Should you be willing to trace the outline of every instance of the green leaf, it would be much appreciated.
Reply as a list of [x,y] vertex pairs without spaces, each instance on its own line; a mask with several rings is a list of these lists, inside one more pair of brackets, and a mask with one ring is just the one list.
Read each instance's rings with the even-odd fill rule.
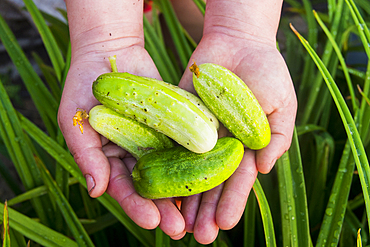
[[[19,203],[21,203],[36,197],[39,197],[48,193],[48,188],[44,185],[43,185],[27,191],[9,200],[8,203],[9,206],[15,205]],[[78,181],[74,178],[73,177],[68,179],[68,185],[72,185],[77,183]]]
[[256,214],[257,202],[254,193],[250,193],[249,197],[248,198],[247,203],[244,214],[244,240],[243,238],[244,247],[249,247],[255,246],[256,231]]
[[[314,116],[311,115],[319,116],[316,106],[317,103],[326,104],[326,101],[318,101],[320,89],[322,88],[322,84],[323,78],[321,74],[318,72],[312,82],[308,82],[311,84],[309,90],[306,90],[300,95],[301,97],[306,94],[309,96],[302,102],[302,100],[299,102],[303,103],[305,108],[303,112],[303,116],[299,116],[302,124],[306,124],[310,122],[309,120]],[[345,9],[343,8],[344,4],[344,0],[339,0],[336,7],[335,15],[331,24],[331,28],[330,30],[334,37],[334,38],[338,37],[342,17],[345,16]],[[331,41],[327,41],[324,48],[322,61],[325,66],[329,66],[330,60],[331,62],[333,48],[330,42]],[[335,68],[337,66],[332,66]]]
[[46,87],[40,78],[34,70],[31,64],[22,50],[17,41],[16,38],[3,18],[0,15],[0,39],[5,48],[16,67],[40,115],[48,131],[51,136],[55,136],[57,125],[56,118],[57,114],[58,104]]
[[[8,208],[9,216],[9,226],[13,229],[30,239],[44,246],[57,247],[62,247],[69,246],[71,247],[78,246],[76,242],[73,241],[69,238],[51,229],[40,223],[39,223],[32,219],[22,214],[11,208]],[[4,209],[4,204],[0,203],[0,220],[3,220]]]
[[73,209],[67,200],[47,169],[43,163],[39,159],[37,163],[40,169],[44,182],[48,189],[50,197],[55,201],[65,220],[71,232],[79,246],[95,246],[86,231],[83,227]]
[[356,112],[358,107],[355,101],[356,100],[356,96],[355,95],[354,90],[349,72],[347,68],[345,60],[338,45],[337,44],[332,34],[331,34],[329,30],[322,21],[318,15],[316,11],[313,11],[315,17],[321,27],[324,31],[335,51],[342,67],[347,83],[351,98],[352,103],[353,111]]
[[[73,176],[78,180],[78,182],[86,188],[86,181],[70,153],[61,146],[55,141],[48,136],[25,117],[19,114],[19,118],[21,122],[23,129],[48,153],[66,170]],[[127,216],[118,203],[111,197],[106,193],[96,199],[113,214],[141,243],[145,246],[153,246],[155,241],[153,235],[149,232],[143,229],[138,226]]]
[[163,232],[158,226],[155,231],[156,235],[155,242],[155,246],[158,247],[170,247],[170,237]]
[[193,0],[193,1],[196,5],[203,15],[204,17],[205,13],[206,3],[204,0]]
[[23,0],[38,30],[43,41],[43,43],[47,51],[52,64],[56,73],[58,80],[61,81],[62,73],[65,63],[63,57],[55,39],[45,21],[45,20],[35,4],[32,0]]
[[294,132],[292,144],[288,152],[287,152],[279,159],[276,167],[278,175],[280,202],[283,231],[283,246],[310,246],[311,241],[310,236],[307,201],[306,197],[305,182],[303,176],[303,171],[296,129]]
[[268,247],[272,247],[270,246],[276,247],[276,241],[274,228],[272,215],[271,212],[268,202],[262,187],[258,179],[256,179],[255,184],[254,182],[253,189],[255,194],[258,202],[262,218],[263,225],[265,236],[266,246]]
[[[25,134],[22,130],[20,122],[7,94],[0,80],[0,135],[4,141],[5,145],[13,163],[24,186],[27,190],[42,184],[39,171],[37,168],[30,145],[27,143]],[[36,208],[35,209],[42,222],[48,225],[50,222],[46,210],[44,212],[44,203],[38,198],[34,198],[32,202]]]
[[144,15],[144,26],[145,46],[148,52],[152,58],[163,80],[170,83],[177,85],[180,79],[180,71],[176,68],[176,64],[172,63],[172,62],[166,50],[165,45],[161,40],[156,33],[154,29],[150,24],[146,17]]
[[2,230],[3,234],[2,238],[3,240],[3,247],[8,247],[12,246],[10,244],[9,225],[8,209],[7,202],[5,202],[3,212],[3,231]]
[[[292,28],[303,45],[311,56],[320,71],[321,72],[329,90],[336,105],[341,118],[348,137],[349,144],[351,148],[354,160],[356,164],[360,179],[362,188],[364,195],[368,222],[370,222],[370,197],[368,188],[369,188],[370,171],[369,164],[366,153],[354,120],[352,117],[347,105],[337,86],[335,82],[321,60],[306,40],[292,27]],[[328,207],[327,209],[328,211],[333,210]],[[325,234],[323,238],[328,238]],[[335,203],[339,203],[336,200]]]
[[176,48],[179,58],[184,70],[186,69],[189,60],[192,53],[192,49],[186,39],[186,37],[183,31],[183,27],[181,25],[173,9],[169,0],[153,0],[160,8],[170,32]]
[[362,243],[361,236],[360,231],[361,233],[361,229],[358,230],[357,239],[357,247],[362,247]]

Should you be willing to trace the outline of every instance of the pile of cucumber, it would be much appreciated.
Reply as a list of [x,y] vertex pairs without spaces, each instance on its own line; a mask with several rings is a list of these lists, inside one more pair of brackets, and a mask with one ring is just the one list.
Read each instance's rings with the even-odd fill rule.
[[[198,65],[193,64],[190,68],[193,73],[193,81],[194,87],[199,97],[171,84],[158,80],[115,71],[101,75],[93,83],[93,94],[101,104],[91,109],[88,115],[90,125],[99,133],[129,152],[138,160],[132,173],[135,190],[143,197],[153,199],[194,195],[211,189],[219,185],[231,176],[237,168],[244,154],[244,146],[253,150],[261,149],[267,146],[271,138],[271,131],[266,115],[254,95],[241,79],[229,70],[219,65],[208,63]],[[218,138],[219,121],[229,130],[233,137]]]

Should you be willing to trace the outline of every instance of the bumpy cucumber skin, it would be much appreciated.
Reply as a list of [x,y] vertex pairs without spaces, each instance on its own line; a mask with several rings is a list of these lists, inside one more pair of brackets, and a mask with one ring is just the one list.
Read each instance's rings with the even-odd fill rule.
[[156,82],[172,90],[181,95],[190,101],[207,116],[212,123],[213,123],[217,130],[219,129],[219,122],[215,115],[210,111],[200,98],[199,98],[193,94],[179,87],[165,82],[159,81]]
[[151,152],[174,147],[174,143],[169,138],[163,134],[158,132],[153,129],[130,118],[128,118],[118,113],[113,110],[102,105],[97,105],[90,110],[89,115],[89,123],[96,131],[132,154],[137,160],[144,155]]
[[232,175],[239,165],[244,153],[244,146],[238,139],[230,137],[224,137],[219,139],[216,145],[211,151],[201,154],[194,153],[180,146],[165,150],[150,153],[139,159],[134,168],[132,174],[135,190],[143,197],[151,199],[174,197],[188,196],[200,193],[211,189],[222,183]]
[[261,106],[251,91],[242,80],[229,70],[219,65],[208,63],[198,65],[199,69],[199,78],[193,73],[193,83],[196,91],[205,104],[216,116],[221,123],[237,138],[243,142],[248,148],[256,150],[264,148],[269,144],[271,137],[271,130],[266,116]]
[[187,99],[169,88],[164,86],[155,79],[137,76],[127,73],[112,72],[99,76],[93,84],[93,94],[102,104],[124,115],[147,125],[166,135],[193,152],[202,153],[209,151],[215,146],[218,136],[216,127],[205,114]]

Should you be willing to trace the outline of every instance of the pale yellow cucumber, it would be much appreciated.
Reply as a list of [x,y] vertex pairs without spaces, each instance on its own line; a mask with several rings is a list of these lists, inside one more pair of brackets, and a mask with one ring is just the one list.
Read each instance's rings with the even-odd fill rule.
[[102,105],[97,105],[90,110],[89,115],[89,123],[96,131],[108,139],[129,152],[136,158],[138,159],[144,155],[151,152],[174,147],[174,143],[167,137],[163,134],[158,132],[153,129],[130,118],[124,116],[118,113],[113,110]]
[[163,82],[155,79],[137,76],[127,73],[112,72],[99,76],[93,84],[93,92],[95,97],[104,105],[124,115],[149,126],[166,135],[193,152],[202,153],[209,151],[215,146],[218,137],[217,130],[215,123],[215,117],[212,122],[208,116],[188,99],[174,90]]

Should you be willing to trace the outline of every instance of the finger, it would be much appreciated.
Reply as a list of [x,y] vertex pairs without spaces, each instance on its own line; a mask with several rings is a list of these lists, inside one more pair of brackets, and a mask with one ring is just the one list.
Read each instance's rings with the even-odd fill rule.
[[213,242],[216,238],[218,234],[219,228],[216,221],[216,215],[217,205],[221,195],[223,187],[223,184],[222,184],[209,191],[203,193],[196,220],[194,227],[194,237],[199,243],[204,244],[209,244]]
[[281,108],[273,112],[268,116],[268,120],[270,125],[271,131],[271,140],[267,147],[257,151],[256,162],[258,171],[262,173],[266,173],[270,172],[276,161],[282,154],[288,150],[291,144],[292,137],[293,133],[296,113],[296,104],[293,102],[285,108]]
[[158,200],[154,200],[154,202],[158,209],[160,213],[161,217],[161,221],[159,225],[163,232],[169,236],[174,239],[178,239],[185,235],[185,222],[180,212],[175,204],[169,199],[156,199]]
[[197,216],[198,210],[202,196],[202,194],[197,194],[192,196],[186,197],[184,198],[181,205],[181,211],[185,221],[185,231],[191,233],[193,232],[194,228],[195,221]]
[[76,106],[70,103],[69,105],[60,107],[58,115],[58,119],[59,125],[70,151],[83,174],[85,176],[88,190],[91,197],[97,197],[101,195],[105,192],[108,185],[110,169],[108,160],[101,149],[101,142],[100,135],[96,133],[86,121],[83,125],[84,129],[83,135],[77,126],[73,126],[72,121],[73,117],[76,112]]
[[248,196],[257,176],[257,171],[255,163],[255,151],[250,150],[246,150],[243,158],[239,166],[232,176],[226,181],[224,186],[220,200],[217,207],[216,216],[216,221],[218,226],[223,230],[228,230],[234,227],[239,221],[244,211]]
[[160,215],[158,210],[156,206],[152,200],[146,199],[137,194],[134,188],[130,174],[124,163],[118,158],[108,158],[111,165],[111,171],[109,185],[107,191],[107,193],[115,199],[120,205],[127,215],[139,226],[145,229],[153,229],[159,225],[160,221]]
[[102,150],[106,156],[107,157],[115,157],[121,159],[123,159],[128,153],[128,152],[115,144],[111,142],[108,142],[107,144],[102,147]]

